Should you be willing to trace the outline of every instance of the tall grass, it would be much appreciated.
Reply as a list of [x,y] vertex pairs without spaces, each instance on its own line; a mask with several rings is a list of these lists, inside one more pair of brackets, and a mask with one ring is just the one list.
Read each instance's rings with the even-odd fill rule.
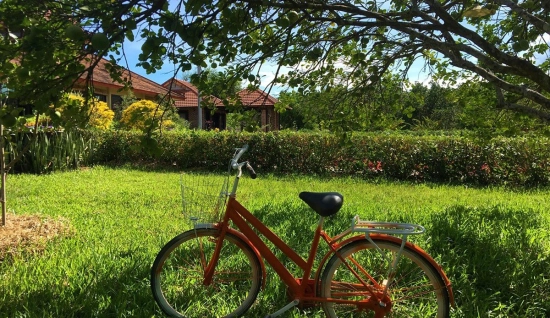
[[[76,131],[54,131],[50,132],[39,132],[34,141],[30,133],[14,133],[9,136],[7,144],[8,162],[16,158],[22,153],[21,160],[15,165],[14,170],[18,172],[44,173],[54,171],[60,171],[77,168],[88,163],[92,152],[94,140]],[[25,147],[31,142],[30,148],[24,153]]]
[[[358,214],[363,218],[420,223],[427,228],[427,234],[412,239],[440,262],[452,281],[457,303],[452,317],[546,317],[550,315],[550,277],[548,273],[550,250],[550,203],[547,199],[550,190],[513,191],[496,188],[486,189],[400,183],[372,183],[346,178],[336,179],[260,176],[257,180],[241,179],[238,199],[302,255],[307,256],[317,217],[297,196],[300,191],[340,191],[344,196],[344,208],[336,215],[325,222],[327,232],[334,235],[348,227],[352,216]],[[143,317],[162,316],[152,297],[149,287],[149,271],[156,254],[165,243],[190,225],[181,215],[179,174],[175,172],[153,172],[97,167],[91,169],[38,176],[32,175],[10,175],[8,192],[10,213],[63,217],[69,219],[75,230],[74,236],[53,240],[40,255],[26,254],[0,264],[0,317]],[[285,288],[268,266],[268,279],[266,287],[249,313],[249,317],[261,317],[278,309],[287,303]],[[318,310],[301,311],[295,308],[283,317],[324,317]]]

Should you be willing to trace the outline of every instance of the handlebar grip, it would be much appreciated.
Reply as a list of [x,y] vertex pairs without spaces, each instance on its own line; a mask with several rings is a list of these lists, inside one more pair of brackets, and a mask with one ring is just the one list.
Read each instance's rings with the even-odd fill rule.
[[256,179],[257,175],[252,166],[247,162],[246,167],[249,172],[251,179]]
[[235,149],[239,151],[235,153],[235,154],[231,161],[231,165],[233,169],[236,169],[237,167],[238,161],[243,154],[247,151],[249,147],[248,144],[246,144],[241,148],[237,148]]

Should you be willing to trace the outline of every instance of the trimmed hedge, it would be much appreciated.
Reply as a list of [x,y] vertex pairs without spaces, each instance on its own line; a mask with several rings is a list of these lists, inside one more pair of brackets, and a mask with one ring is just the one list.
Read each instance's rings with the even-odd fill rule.
[[182,169],[202,169],[212,171],[225,170],[235,148],[248,142],[250,149],[243,159],[250,160],[258,172],[315,174],[322,175],[348,175],[366,178],[385,178],[389,179],[454,183],[459,184],[530,186],[547,186],[550,182],[550,140],[546,138],[499,138],[488,140],[476,140],[461,136],[410,136],[398,134],[356,134],[348,138],[321,133],[272,132],[268,133],[239,133],[194,131],[162,134],[158,141],[162,153],[157,156],[149,155],[139,147],[141,134],[121,131],[93,132],[97,145],[90,161],[97,164],[135,162],[177,166]]

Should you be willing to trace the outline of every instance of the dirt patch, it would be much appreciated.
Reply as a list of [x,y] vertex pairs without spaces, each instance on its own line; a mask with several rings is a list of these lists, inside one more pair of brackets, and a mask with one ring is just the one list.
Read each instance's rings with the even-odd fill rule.
[[61,235],[69,235],[73,232],[69,222],[65,219],[55,219],[42,216],[32,215],[20,215],[8,214],[6,217],[6,226],[0,226],[0,262],[13,257],[18,254],[25,253],[32,253],[30,254],[40,253],[45,247],[47,242]]

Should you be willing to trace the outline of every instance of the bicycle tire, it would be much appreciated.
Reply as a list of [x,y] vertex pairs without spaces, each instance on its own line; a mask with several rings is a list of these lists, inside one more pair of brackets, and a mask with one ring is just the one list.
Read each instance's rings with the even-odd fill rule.
[[[449,317],[449,295],[443,279],[439,273],[428,260],[415,250],[406,246],[403,250],[394,276],[388,290],[391,301],[391,311],[387,313],[385,317],[430,317],[445,318]],[[350,262],[350,256],[359,263],[380,286],[379,290],[382,290],[389,271],[389,265],[400,248],[400,244],[388,240],[378,239],[373,239],[378,248],[366,239],[352,242],[340,248],[338,252],[355,271],[359,272],[358,267]],[[321,296],[348,300],[360,300],[367,301],[370,295],[364,286],[359,287],[359,280],[335,253],[330,259],[322,274],[320,290]],[[326,316],[331,318],[340,317],[374,317],[374,311],[355,305],[349,305],[330,302],[323,302],[322,306]],[[374,284],[362,273],[361,278],[374,288]]]
[[198,229],[185,232],[175,237],[163,247],[156,257],[151,270],[151,288],[155,300],[164,313],[172,317],[238,317],[243,315],[254,303],[261,287],[262,273],[260,262],[251,247],[240,238],[230,233],[226,233],[212,282],[208,287],[203,284],[204,265],[210,261],[219,234],[217,229]]

